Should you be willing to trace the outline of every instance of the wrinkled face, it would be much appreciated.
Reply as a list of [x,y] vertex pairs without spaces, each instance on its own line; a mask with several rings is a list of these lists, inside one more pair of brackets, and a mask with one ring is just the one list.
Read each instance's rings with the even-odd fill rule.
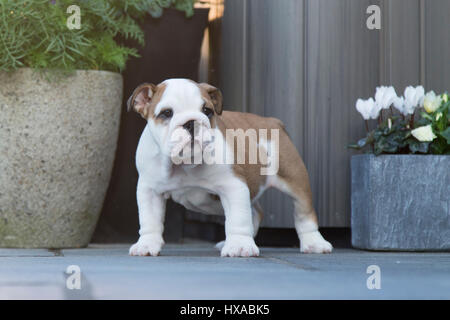
[[187,79],[169,79],[156,86],[152,84],[143,84],[138,87],[128,101],[128,109],[132,108],[147,120],[152,133],[162,152],[177,162],[193,157],[201,153],[206,146],[212,142],[211,130],[215,125],[215,116],[222,114],[222,95],[218,89],[208,84],[199,84]]

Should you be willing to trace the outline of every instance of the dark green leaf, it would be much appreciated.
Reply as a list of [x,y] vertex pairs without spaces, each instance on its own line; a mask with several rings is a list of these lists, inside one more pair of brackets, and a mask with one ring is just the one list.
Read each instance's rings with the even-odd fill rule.
[[431,144],[430,148],[432,153],[435,154],[444,154],[449,146],[446,141],[443,137],[438,137],[438,138],[434,140]]
[[411,153],[428,153],[430,142],[421,142],[411,138],[412,139],[408,139],[408,143]]
[[448,145],[449,143],[450,145],[450,127],[447,127],[447,129],[439,133],[439,135],[446,139]]
[[432,115],[429,114],[425,112],[421,112],[421,117],[424,119],[426,119],[430,121],[433,121],[433,119]]

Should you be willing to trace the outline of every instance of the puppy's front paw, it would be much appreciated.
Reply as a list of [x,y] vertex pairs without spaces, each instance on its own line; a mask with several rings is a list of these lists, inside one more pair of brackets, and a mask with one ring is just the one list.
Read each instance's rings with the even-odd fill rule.
[[221,257],[252,257],[259,256],[259,250],[255,243],[253,238],[249,236],[234,235],[227,237],[221,251]]
[[306,233],[300,236],[300,249],[302,253],[331,253],[333,248],[331,244],[323,238],[319,231],[312,232]]
[[129,254],[133,256],[158,256],[164,243],[164,241],[161,236],[157,235],[144,235],[139,238],[138,242],[131,246],[129,250]]

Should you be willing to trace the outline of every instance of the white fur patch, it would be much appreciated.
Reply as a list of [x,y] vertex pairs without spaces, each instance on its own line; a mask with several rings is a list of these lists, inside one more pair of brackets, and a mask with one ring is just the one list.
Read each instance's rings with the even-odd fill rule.
[[253,237],[249,236],[234,235],[227,237],[221,251],[221,257],[252,257],[259,256],[259,250],[254,241]]
[[314,232],[302,233],[299,235],[300,241],[300,251],[303,253],[331,253],[333,249],[332,245],[327,241],[323,238],[319,231],[312,231]]
[[129,254],[133,256],[158,256],[164,243],[162,236],[158,235],[149,234],[140,237],[137,243],[131,246],[130,251],[129,249]]

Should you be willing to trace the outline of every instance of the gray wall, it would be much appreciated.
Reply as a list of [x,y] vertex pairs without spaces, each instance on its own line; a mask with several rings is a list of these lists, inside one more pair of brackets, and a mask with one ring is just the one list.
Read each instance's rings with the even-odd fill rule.
[[[349,226],[350,214],[350,172],[349,159],[353,153],[345,147],[348,143],[356,140],[364,134],[363,122],[354,107],[357,98],[373,96],[376,85],[395,85],[398,93],[403,92],[406,85],[424,84],[426,88],[441,91],[450,88],[450,20],[446,17],[450,11],[450,1],[446,0],[226,0],[222,28],[221,72],[219,84],[223,92],[226,109],[242,110],[268,116],[275,116],[283,120],[307,166],[310,176],[316,208],[321,226],[343,227]],[[292,206],[288,198],[275,191],[268,191],[264,196],[263,203],[266,213],[263,226],[278,227],[292,227]],[[382,8],[382,30],[368,30],[366,26],[366,8],[374,3]]]

